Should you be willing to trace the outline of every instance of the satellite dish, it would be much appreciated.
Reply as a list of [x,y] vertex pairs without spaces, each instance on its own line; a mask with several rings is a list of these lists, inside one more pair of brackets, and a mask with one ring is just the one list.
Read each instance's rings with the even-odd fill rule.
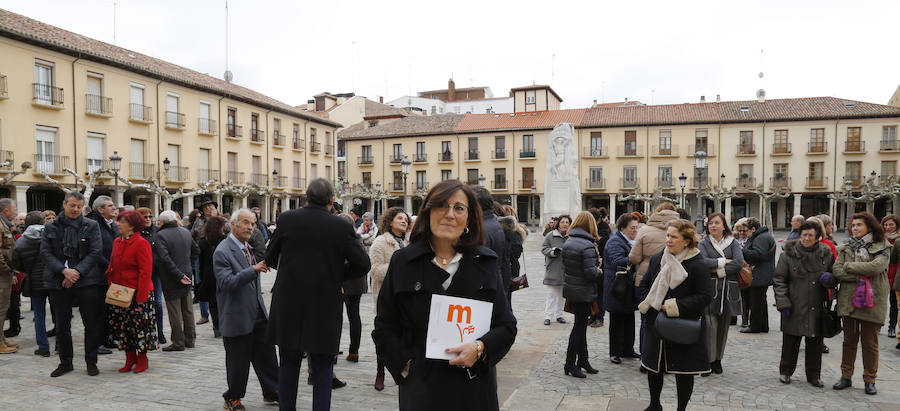
[[226,70],[224,73],[224,79],[225,81],[230,83],[233,79],[233,74],[230,70]]

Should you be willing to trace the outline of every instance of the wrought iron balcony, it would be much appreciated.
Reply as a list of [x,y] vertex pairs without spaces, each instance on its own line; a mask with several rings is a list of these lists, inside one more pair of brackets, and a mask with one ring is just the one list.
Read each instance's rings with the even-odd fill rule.
[[389,156],[389,163],[394,164],[400,164],[403,159],[403,154],[401,153],[394,153]]
[[111,98],[90,94],[86,94],[86,113],[92,115],[106,117],[112,116],[113,107]]
[[632,157],[644,157],[644,147],[640,145],[625,144],[617,146],[617,157],[627,158]]
[[409,189],[411,194],[418,190],[426,190],[426,192],[429,188],[429,184],[430,183],[426,182],[416,181],[418,182],[413,182],[408,185],[410,185]]
[[854,140],[852,141],[845,141],[844,152],[846,154],[864,154],[866,151],[865,141]]
[[620,188],[623,189],[633,189],[637,187],[638,185],[638,180],[636,179],[632,179],[620,178]]
[[582,157],[587,158],[609,158],[608,147],[606,146],[599,147],[595,146],[591,146],[589,147],[583,147],[583,152]]
[[588,177],[586,180],[586,185],[588,189],[595,190],[600,190],[605,189],[606,185],[605,186],[606,180],[605,178],[595,179]]
[[226,171],[226,180],[238,185],[243,184],[245,179],[244,174],[243,172],[231,171]]
[[156,177],[156,164],[151,163],[135,162],[129,162],[129,178],[137,180],[147,180],[151,178]]
[[183,113],[168,111],[166,111],[166,122],[165,127],[169,129],[180,130],[185,130],[185,116]]
[[325,149],[325,155],[328,156],[332,156],[334,153],[334,145],[326,144]]
[[251,184],[255,184],[259,186],[264,186],[268,185],[268,175],[264,173],[250,173],[250,182]]
[[786,191],[791,191],[791,177],[770,177],[770,190],[774,190],[777,188],[782,188],[788,190]]
[[393,181],[390,186],[388,186],[390,192],[396,192],[398,193],[403,192],[404,188],[402,180],[398,180],[400,181]]
[[463,160],[468,161],[479,160],[479,150],[475,149],[477,150],[470,149],[465,152],[465,159]]
[[[88,174],[97,170],[104,169],[110,170],[109,169],[110,164],[108,159],[99,159],[87,157],[85,158],[86,162],[86,173]],[[102,177],[107,177],[106,175]]]
[[756,181],[755,177],[748,176],[746,177],[740,177],[736,178],[735,186],[738,188],[748,189],[752,189],[757,187]]
[[170,166],[167,173],[167,177],[168,181],[175,182],[182,182],[182,183],[190,181],[189,168],[180,166]]
[[413,162],[416,163],[423,163],[427,162],[427,153],[417,153],[414,155]]
[[889,152],[900,151],[900,141],[896,140],[880,140],[880,152]]
[[251,132],[251,142],[262,143],[265,141],[265,131],[258,129],[252,129]]
[[676,157],[679,155],[678,150],[678,145],[661,146],[655,145],[652,148],[652,156],[657,157]]
[[321,151],[321,143],[315,142],[314,140],[310,142],[310,152],[315,153],[317,153]]
[[535,179],[522,179],[524,180],[519,180],[518,188],[521,190],[528,190],[530,191],[533,187],[537,187],[537,183]]
[[806,189],[824,189],[828,187],[828,176],[815,176],[813,177],[806,177]]
[[213,169],[198,169],[198,183],[204,183],[210,181],[219,181],[220,177],[219,170]]
[[287,176],[273,176],[273,187],[285,187],[287,184]]
[[521,159],[536,158],[536,152],[535,152],[533,147],[529,147],[531,148],[524,148],[520,150],[520,156],[519,156]]
[[707,154],[707,157],[716,157],[716,149],[715,144],[708,143],[706,144],[693,144],[689,145],[687,157],[693,157],[696,152],[703,151]]
[[198,132],[199,134],[212,136],[217,135],[217,124],[216,120],[200,117],[202,118],[198,118]]
[[507,188],[507,180],[505,179],[500,179],[498,180],[492,180],[491,185],[491,187],[495,190],[506,190]]
[[695,190],[711,186],[710,185],[710,179],[707,177],[700,177],[694,176],[690,179],[691,183],[690,188]]
[[60,175],[65,173],[64,169],[69,167],[69,156],[38,154],[34,154],[34,163],[35,171],[39,173],[54,175]]
[[788,155],[792,153],[792,147],[791,143],[773,143],[772,147],[772,151],[771,155]]
[[374,158],[371,156],[359,156],[358,159],[358,164],[362,166],[365,165],[373,165],[374,163]]
[[0,170],[4,171],[8,171],[12,169],[15,165],[14,151],[8,150],[0,150]]
[[861,176],[858,175],[854,176],[844,176],[843,181],[848,181],[848,180],[852,183],[852,187],[854,188],[858,188],[863,184],[864,180]]
[[142,104],[131,103],[129,106],[130,110],[129,119],[132,121],[143,123],[152,123],[152,107],[142,105]]
[[293,149],[302,151],[305,147],[305,140],[303,139],[296,139],[296,137],[293,141]]
[[8,98],[7,77],[6,75],[0,75],[0,99],[4,99]]
[[756,156],[755,144],[737,144],[737,151],[736,156]]
[[302,189],[306,188],[306,178],[294,177],[292,179],[292,188],[297,189]]
[[506,150],[505,148],[498,148],[496,149],[491,151],[492,155],[492,159],[497,160],[502,160],[507,159],[507,155]]
[[445,152],[440,152],[438,155],[438,162],[452,162],[453,160],[453,153],[450,151],[443,151]]
[[812,142],[808,143],[808,154],[827,154],[827,142],[823,141],[821,142]]
[[33,102],[38,105],[60,108],[64,105],[64,93],[62,88],[52,86],[48,84],[37,83],[33,83],[34,96],[33,97]]
[[671,178],[661,178],[657,177],[656,180],[656,187],[657,187],[665,189],[669,189],[674,188],[675,184],[673,179]]
[[277,131],[273,132],[273,138],[272,136],[274,146],[284,146],[286,143],[286,136],[280,134],[280,132],[276,130]]
[[242,138],[243,134],[242,130],[242,126],[234,124],[227,124],[226,136],[230,138],[237,139]]

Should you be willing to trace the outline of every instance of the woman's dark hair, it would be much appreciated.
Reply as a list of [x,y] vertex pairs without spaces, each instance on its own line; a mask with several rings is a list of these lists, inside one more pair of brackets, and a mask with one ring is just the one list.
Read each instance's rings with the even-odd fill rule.
[[557,217],[557,226],[562,220],[563,219],[567,219],[569,222],[570,227],[573,221],[573,220],[570,215],[566,214],[564,214]]
[[192,210],[191,210],[188,216],[190,226],[193,226],[194,222],[198,219],[201,213],[199,209],[194,209]]
[[207,218],[207,219],[203,227],[204,235],[209,242],[214,244],[224,239],[225,235],[226,220],[220,216]]
[[872,235],[873,242],[880,242],[884,240],[884,229],[875,217],[871,214],[867,212],[860,212],[852,215],[851,218],[851,222],[858,219],[864,221],[867,226],[869,231]]
[[733,235],[731,229],[726,222],[726,218],[724,214],[719,212],[716,212],[708,215],[707,222],[706,233],[709,234],[708,223],[710,221],[714,218],[719,218],[723,225],[723,235],[727,237]]
[[407,232],[411,226],[410,215],[401,207],[391,207],[384,213],[382,217],[382,221],[380,227],[380,233],[391,233],[391,226],[392,222],[398,214],[402,213],[406,215],[408,225]]
[[433,208],[443,206],[449,201],[450,197],[458,191],[462,191],[466,197],[468,204],[468,215],[467,224],[468,232],[461,235],[456,246],[457,250],[471,249],[483,243],[484,237],[482,210],[474,192],[471,188],[456,179],[442,181],[435,185],[427,194],[417,215],[417,223],[413,227],[410,237],[410,243],[422,240],[429,241],[433,235],[430,226],[430,215]]
[[639,218],[635,214],[631,213],[627,213],[620,215],[616,221],[616,226],[617,230],[621,231],[625,229],[632,221],[639,221]]
[[24,221],[24,225],[27,227],[33,225],[43,225],[46,218],[43,211],[32,211],[28,212]]
[[606,207],[601,207],[598,209],[599,219],[597,220],[604,218],[605,218],[608,216],[608,212]]
[[125,210],[118,214],[116,221],[118,222],[123,220],[131,226],[134,232],[139,232],[145,228],[145,221],[142,214],[134,210]]
[[687,211],[683,208],[678,207],[676,210],[679,215],[679,218],[681,219],[688,220],[688,222],[691,218]]
[[810,230],[811,229],[815,230],[816,238],[820,238],[823,237],[822,227],[818,222],[812,221],[807,220],[800,226],[799,231],[801,233],[806,230]]
[[592,207],[587,210],[595,219],[595,220],[599,221],[600,217],[599,209],[595,207]]
[[747,218],[745,223],[748,230],[757,230],[761,227],[761,223],[759,219],[755,217],[750,217],[748,218]]
[[896,214],[887,214],[881,221],[882,227],[886,221],[889,220],[893,220],[897,228],[897,231],[900,231],[900,217]]

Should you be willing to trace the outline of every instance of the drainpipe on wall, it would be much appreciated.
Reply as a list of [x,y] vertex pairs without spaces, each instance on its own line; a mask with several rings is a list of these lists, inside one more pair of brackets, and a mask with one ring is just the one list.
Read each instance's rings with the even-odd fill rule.
[[[160,124],[164,116],[158,116],[157,117],[156,135],[157,143],[157,174],[158,182],[162,187],[162,174],[159,168],[161,163],[160,156],[161,147]],[[153,195],[153,203],[151,208],[155,217],[156,215],[158,218],[160,197],[155,192]],[[161,109],[159,102],[160,85],[164,81],[159,81],[156,86],[156,104],[158,112],[159,113]],[[165,111],[161,111],[165,114]]]
[[[73,103],[72,107],[73,115],[73,150],[74,162],[73,169],[78,173],[77,141],[78,137],[77,128],[77,115],[76,104],[77,100],[75,90],[75,63],[80,60],[80,52],[78,56],[71,64],[72,68],[72,89]],[[86,199],[86,202],[90,202],[90,199]],[[88,204],[84,204],[87,206]]]

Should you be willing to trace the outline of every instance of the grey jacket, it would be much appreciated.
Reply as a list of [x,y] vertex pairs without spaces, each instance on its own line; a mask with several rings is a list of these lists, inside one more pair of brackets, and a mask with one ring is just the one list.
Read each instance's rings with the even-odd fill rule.
[[243,252],[230,235],[219,243],[213,255],[213,268],[216,281],[216,293],[219,316],[219,327],[221,334],[225,337],[234,337],[249,334],[253,331],[255,322],[260,314],[268,318],[261,290],[261,285],[258,274],[249,263]]
[[750,266],[753,266],[753,279],[750,287],[766,287],[773,284],[773,277],[775,266],[775,239],[769,231],[768,227],[762,226],[750,237],[744,245],[742,252],[745,260]]
[[191,234],[187,229],[180,227],[175,223],[169,223],[161,227],[157,233],[158,253],[157,262],[159,266],[158,271],[162,285],[165,300],[170,301],[184,297],[191,290],[191,285],[181,283],[182,277],[193,278],[192,262],[199,256],[199,248],[196,242],[192,239]]
[[705,259],[705,263],[710,270],[710,279],[715,289],[714,297],[708,308],[707,313],[717,315],[724,314],[734,316],[741,315],[740,294],[737,284],[737,275],[743,266],[744,259],[740,245],[737,240],[733,240],[730,245],[723,250],[725,255],[724,259],[732,261],[724,264],[725,278],[718,278],[717,270],[721,256],[712,244],[711,237],[707,236],[700,243],[698,248]]
[[812,250],[805,249],[798,241],[785,242],[784,249],[776,268],[774,278],[774,290],[777,309],[790,309],[789,315],[781,317],[781,331],[786,334],[796,336],[817,337],[821,336],[820,317],[826,297],[826,288],[819,283],[819,278],[823,272],[830,272],[833,266],[834,258],[829,247],[819,242]]
[[[545,236],[541,251],[545,258],[545,273],[543,281],[543,285],[560,286],[564,285],[564,281],[565,271],[561,252],[568,236],[564,236],[555,229]],[[559,253],[554,255],[554,249],[560,249]]]

